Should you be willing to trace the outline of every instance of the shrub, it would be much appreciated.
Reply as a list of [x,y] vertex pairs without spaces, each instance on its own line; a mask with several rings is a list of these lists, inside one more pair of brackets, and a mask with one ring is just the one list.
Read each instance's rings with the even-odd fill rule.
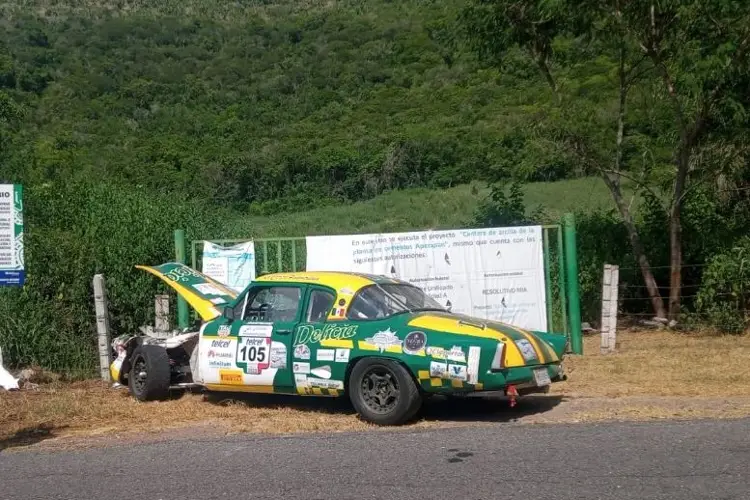
[[729,333],[742,333],[748,328],[748,319],[746,312],[750,303],[750,237],[743,237],[729,250],[717,255],[711,259],[703,273],[702,282],[696,298],[696,310],[699,315],[712,326]]
[[147,274],[133,268],[137,264],[157,264],[174,258],[173,230],[185,227],[187,236],[222,237],[220,213],[174,197],[147,195],[136,189],[103,184],[89,184],[81,182],[63,182],[29,187],[25,190],[26,212],[25,254],[28,280],[22,289],[3,290],[0,294],[0,344],[6,353],[6,360],[11,366],[36,364],[48,369],[80,373],[91,372],[95,365],[96,336],[93,306],[92,278],[97,272],[105,275],[110,303],[111,324],[114,334],[132,331],[153,320],[153,297],[165,288]]

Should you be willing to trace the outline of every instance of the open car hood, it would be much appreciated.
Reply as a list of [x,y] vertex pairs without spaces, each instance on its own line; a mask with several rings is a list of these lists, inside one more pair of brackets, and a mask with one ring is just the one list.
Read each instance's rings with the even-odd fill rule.
[[209,321],[221,315],[223,308],[237,297],[238,293],[217,281],[181,263],[170,262],[157,266],[147,266],[139,265],[135,267],[144,270],[158,277],[177,292],[192,307],[197,311],[203,321]]

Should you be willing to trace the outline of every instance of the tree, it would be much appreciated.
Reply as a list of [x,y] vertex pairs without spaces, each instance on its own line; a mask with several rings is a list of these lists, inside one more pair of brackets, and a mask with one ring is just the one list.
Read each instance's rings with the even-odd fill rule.
[[518,46],[526,50],[555,95],[559,100],[558,87],[550,67],[550,61],[553,54],[552,41],[563,30],[564,14],[561,10],[564,6],[564,0],[524,0],[520,1],[506,0],[500,1],[476,0],[461,12],[462,23],[467,29],[470,42],[481,58],[492,61],[500,67],[508,49],[514,46]]
[[[656,314],[664,317],[664,307],[645,252],[628,207],[620,189],[620,178],[627,177],[654,194],[665,177],[670,185],[665,207],[670,241],[670,281],[669,318],[679,315],[682,283],[683,251],[681,215],[686,197],[695,186],[714,177],[715,171],[706,167],[717,162],[696,161],[696,151],[711,151],[712,141],[731,135],[733,128],[747,121],[748,97],[748,46],[750,42],[750,8],[743,0],[664,0],[657,2],[646,0],[570,0],[558,2],[546,2],[542,0],[474,0],[464,16],[470,43],[481,57],[501,58],[511,45],[517,45],[529,49],[538,46],[552,47],[555,38],[572,35],[593,41],[597,56],[605,56],[617,61],[618,106],[613,168],[597,165],[623,218]],[[653,100],[667,103],[670,110],[670,126],[675,138],[667,142],[671,153],[671,168],[655,172],[644,170],[636,177],[623,156],[623,144],[626,138],[628,94],[635,84],[650,93]],[[548,28],[543,31],[530,31],[528,17],[520,21],[508,12],[537,12],[541,9],[548,14],[543,23]],[[559,95],[561,91],[558,85],[550,83],[550,89]],[[488,18],[479,20],[476,16],[479,11]],[[526,37],[518,36],[519,31],[531,35]],[[499,30],[487,29],[495,25]]]

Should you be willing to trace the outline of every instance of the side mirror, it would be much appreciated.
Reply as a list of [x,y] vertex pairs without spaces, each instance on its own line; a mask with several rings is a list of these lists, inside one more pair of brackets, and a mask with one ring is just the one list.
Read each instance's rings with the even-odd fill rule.
[[234,308],[230,307],[225,307],[222,312],[222,317],[230,322],[234,320],[235,318],[235,313]]

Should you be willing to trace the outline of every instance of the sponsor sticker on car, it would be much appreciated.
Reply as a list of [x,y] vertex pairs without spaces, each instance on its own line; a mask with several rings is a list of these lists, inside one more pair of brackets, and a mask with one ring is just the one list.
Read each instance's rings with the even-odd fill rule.
[[259,374],[264,370],[270,368],[270,355],[271,339],[264,337],[242,337],[238,343],[237,348],[237,355],[236,362],[237,366],[243,369],[246,374]]
[[238,370],[219,370],[220,382],[221,384],[232,385],[243,385],[243,373]]
[[407,354],[416,355],[424,355],[424,350],[427,340],[426,333],[419,331],[415,331],[409,333],[405,338],[403,342],[403,352]]
[[305,360],[309,360],[311,354],[310,349],[307,345],[301,344],[294,347],[294,357],[298,359]]

